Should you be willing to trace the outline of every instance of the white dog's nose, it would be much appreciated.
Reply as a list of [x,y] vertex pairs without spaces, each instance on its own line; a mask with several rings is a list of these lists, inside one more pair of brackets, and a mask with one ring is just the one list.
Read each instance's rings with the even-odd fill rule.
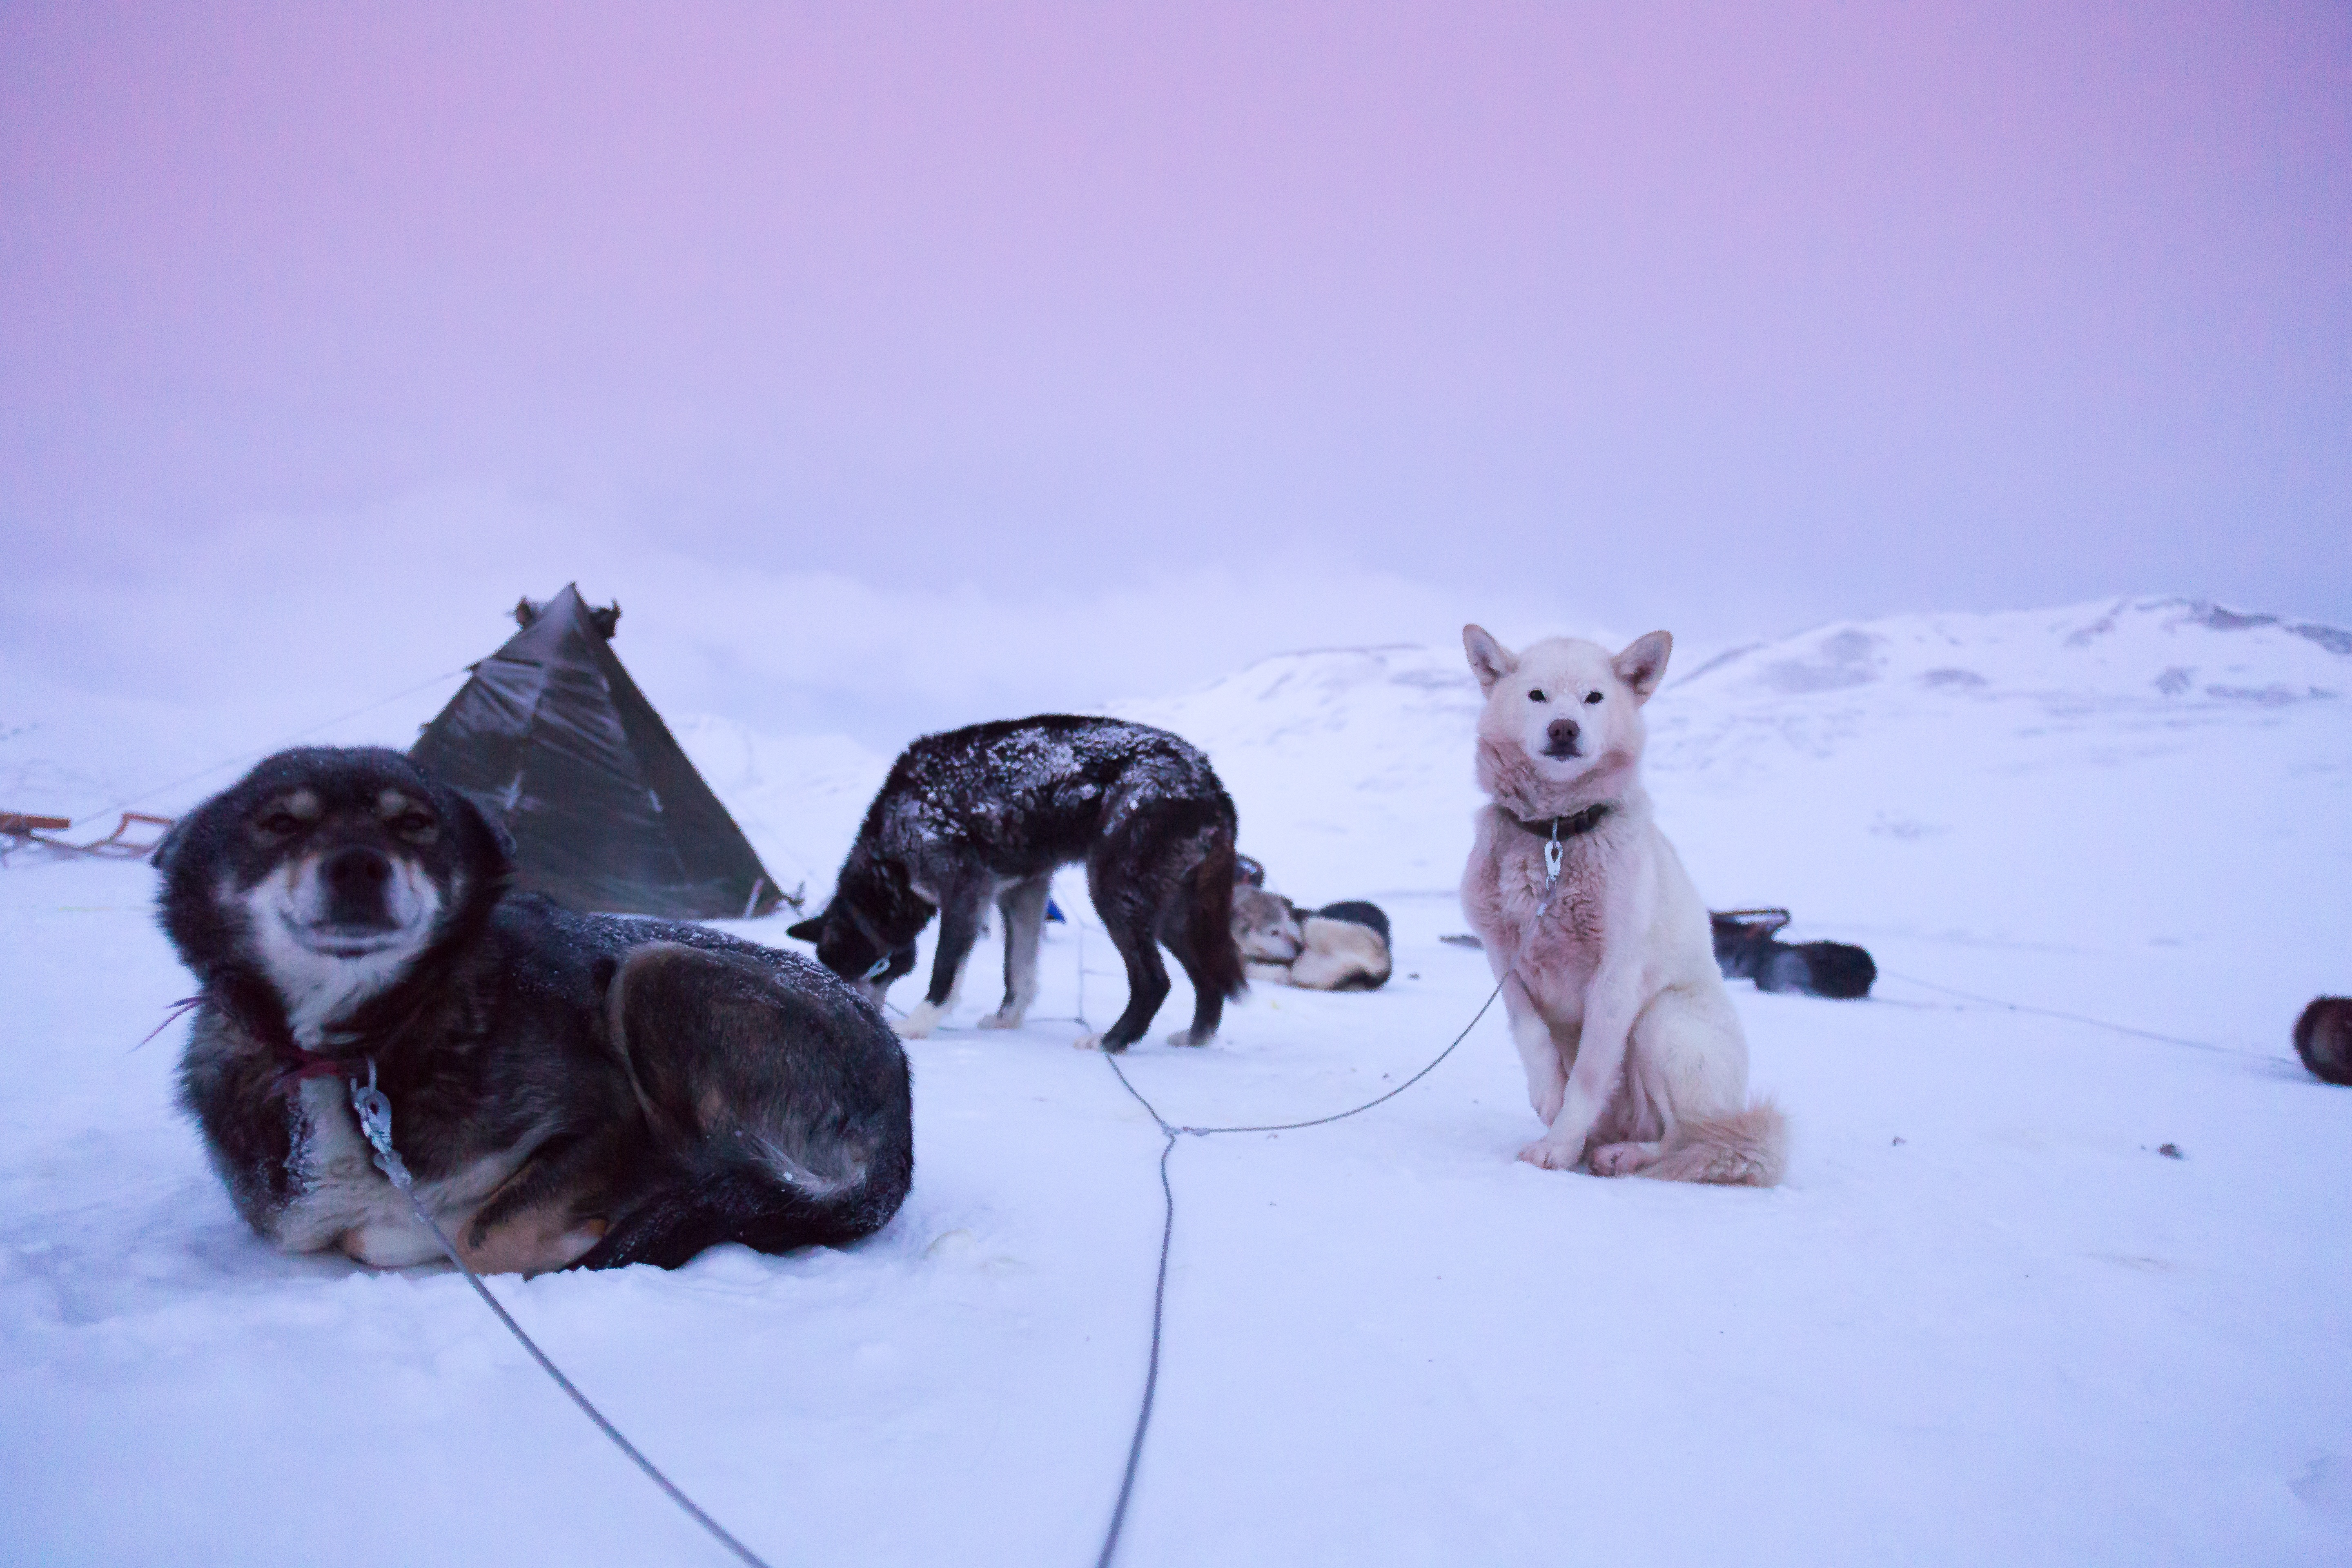
[[1548,724],[1546,753],[1553,757],[1570,757],[1577,754],[1577,743],[1580,731],[1578,722],[1572,719],[1556,718]]

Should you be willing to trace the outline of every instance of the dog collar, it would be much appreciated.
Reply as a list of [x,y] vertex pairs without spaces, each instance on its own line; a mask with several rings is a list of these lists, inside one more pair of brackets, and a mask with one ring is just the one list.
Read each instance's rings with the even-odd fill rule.
[[1521,829],[1537,837],[1555,841],[1581,836],[1592,832],[1614,809],[1614,803],[1602,801],[1575,813],[1531,822],[1507,811],[1500,814]]
[[300,1083],[316,1078],[355,1076],[361,1063],[302,1047],[280,1020],[237,1006],[230,996],[213,987],[195,997],[187,999],[186,1006],[208,1005],[262,1044],[275,1060],[278,1069],[268,1085],[267,1095],[275,1098],[291,1095]]
[[282,1068],[270,1084],[268,1093],[273,1096],[291,1095],[300,1083],[313,1079],[331,1077],[356,1079],[358,1063],[308,1050],[298,1045],[280,1054]]
[[[295,1041],[289,1033],[267,1041],[280,1068],[268,1090],[273,1096],[291,1095],[303,1081],[321,1078],[355,1079],[362,1062],[307,1048]],[[373,1072],[373,1058],[365,1063]]]

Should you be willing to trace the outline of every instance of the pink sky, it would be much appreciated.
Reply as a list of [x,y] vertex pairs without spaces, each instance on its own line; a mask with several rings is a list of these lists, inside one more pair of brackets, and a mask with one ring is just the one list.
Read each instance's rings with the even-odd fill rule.
[[2037,3],[2013,5],[12,5],[0,15],[0,535],[35,554],[16,584],[133,573],[274,518],[318,550],[416,496],[506,497],[561,584],[562,520],[699,555],[996,594],[1043,583],[1089,595],[1206,561],[1401,571],[1460,592],[1539,587],[1570,615],[1768,634],[1826,616],[2179,590],[2352,624],[2352,16],[2343,6]]

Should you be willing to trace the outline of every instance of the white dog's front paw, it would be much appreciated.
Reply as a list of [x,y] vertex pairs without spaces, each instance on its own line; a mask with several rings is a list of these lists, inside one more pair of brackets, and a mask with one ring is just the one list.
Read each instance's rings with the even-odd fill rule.
[[1578,1153],[1546,1140],[1541,1140],[1521,1148],[1517,1157],[1519,1161],[1549,1170],[1571,1170],[1577,1163]]

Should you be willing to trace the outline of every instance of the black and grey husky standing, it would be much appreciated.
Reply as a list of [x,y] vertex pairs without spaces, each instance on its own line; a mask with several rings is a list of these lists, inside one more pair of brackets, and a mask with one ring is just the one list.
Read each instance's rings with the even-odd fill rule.
[[866,816],[825,910],[787,933],[816,943],[820,961],[875,996],[915,964],[915,938],[936,911],[942,921],[931,981],[924,1000],[898,1027],[909,1038],[926,1036],[949,1008],[992,900],[1004,918],[1005,999],[982,1027],[1018,1027],[1036,994],[1038,947],[1053,871],[1083,860],[1094,905],[1126,965],[1130,999],[1110,1028],[1076,1043],[1118,1052],[1143,1034],[1171,987],[1157,947],[1163,943],[1178,956],[1196,993],[1194,1020],[1171,1044],[1205,1045],[1215,1034],[1225,1001],[1246,988],[1231,926],[1236,818],[1232,801],[1200,750],[1165,731],[1113,719],[1048,715],[986,723],[919,739],[899,756]]
[[473,1268],[487,1272],[682,1261],[727,1239],[768,1251],[854,1239],[887,1223],[907,1193],[913,1170],[909,1086],[904,1053],[871,1003],[807,960],[685,924],[571,913],[535,895],[508,895],[509,854],[500,836],[465,797],[389,750],[310,748],[278,753],[178,824],[157,852],[164,928],[205,989],[182,1067],[182,1095],[240,1213],[260,1236],[290,1252],[337,1248],[371,1266],[404,1267],[440,1256],[430,1233],[375,1165],[353,1114],[350,1084],[372,1077],[392,1106],[392,1138],[423,1204]]

